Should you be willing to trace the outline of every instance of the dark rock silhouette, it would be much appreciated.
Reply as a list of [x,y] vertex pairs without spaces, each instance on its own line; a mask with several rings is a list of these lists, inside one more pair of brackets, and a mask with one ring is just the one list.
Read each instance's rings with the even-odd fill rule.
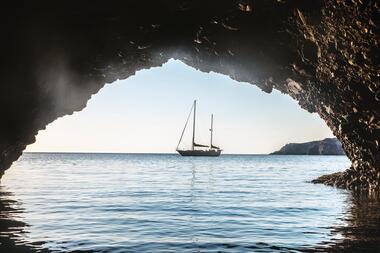
[[338,139],[334,138],[325,138],[327,139],[317,141],[313,141],[304,143],[291,143],[287,144],[279,150],[270,154],[275,155],[345,155],[344,151],[341,144]]
[[380,188],[380,87],[378,67],[380,62],[379,41],[379,6],[377,0],[359,1],[318,0],[312,1],[284,0],[191,0],[123,1],[85,0],[81,1],[63,0],[45,1],[10,0],[1,7],[0,25],[3,36],[1,40],[0,75],[0,172],[4,171],[20,156],[27,145],[33,143],[37,132],[57,118],[83,109],[91,96],[107,83],[133,75],[139,70],[160,66],[171,58],[179,59],[188,65],[205,72],[213,71],[227,75],[236,80],[252,83],[268,93],[275,89],[290,95],[307,111],[318,113],[340,141],[353,166],[343,174],[335,174],[320,182],[351,189],[357,188],[371,190]]

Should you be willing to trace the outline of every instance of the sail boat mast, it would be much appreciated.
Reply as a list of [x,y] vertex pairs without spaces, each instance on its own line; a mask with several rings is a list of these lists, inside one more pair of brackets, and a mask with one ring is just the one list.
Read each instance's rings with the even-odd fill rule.
[[[209,156],[216,157],[220,156],[220,155],[222,151],[219,147],[213,146],[213,114],[211,114],[210,130],[211,134],[210,139],[210,144],[208,145],[198,144],[195,142],[196,126],[196,100],[194,100],[193,105],[188,116],[178,144],[176,150],[181,156]],[[188,122],[191,116],[191,113],[193,113],[193,121],[192,142],[191,149],[179,149],[179,146],[181,142],[183,136]],[[196,149],[196,147],[200,147],[207,148],[209,149]]]
[[213,145],[212,146],[213,136],[213,114],[211,114],[211,119],[210,134],[210,149],[212,149]]
[[192,143],[192,150],[194,150],[195,144],[195,127],[196,111],[196,100],[194,100],[194,104],[193,107],[194,111],[193,118],[193,128]]

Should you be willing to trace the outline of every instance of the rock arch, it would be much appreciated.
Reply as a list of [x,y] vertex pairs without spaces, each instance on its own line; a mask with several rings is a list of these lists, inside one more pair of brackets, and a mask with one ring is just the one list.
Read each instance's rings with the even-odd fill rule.
[[18,0],[2,8],[1,23],[3,37],[1,41],[0,112],[0,167],[3,172],[19,157],[27,145],[34,142],[36,133],[58,117],[83,109],[88,99],[106,83],[127,78],[139,70],[161,65],[171,58],[178,59],[191,66],[205,72],[214,71],[228,75],[234,79],[251,83],[268,93],[275,89],[288,94],[298,101],[300,106],[310,112],[317,112],[339,139],[352,163],[352,167],[343,173],[322,177],[315,181],[352,189],[378,189],[380,185],[380,126],[379,37],[379,7],[377,1],[357,1],[319,0],[313,1],[291,0],[207,0],[108,1],[100,0],[90,1],[44,0],[34,1]]

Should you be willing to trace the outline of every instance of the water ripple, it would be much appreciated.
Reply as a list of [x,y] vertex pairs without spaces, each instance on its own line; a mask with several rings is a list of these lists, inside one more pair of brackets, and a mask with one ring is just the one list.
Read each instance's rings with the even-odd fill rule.
[[[323,157],[287,156],[222,156],[218,158],[185,158],[175,155],[91,154],[26,154],[2,177],[0,195],[0,252],[5,245],[16,247],[32,247],[39,251],[47,250],[61,252],[296,252],[334,251],[334,247],[341,247],[349,242],[364,240],[357,233],[371,232],[375,237],[367,237],[368,244],[379,242],[379,225],[369,226],[363,220],[379,224],[375,211],[358,211],[355,207],[364,205],[346,191],[308,183],[313,178],[345,168],[348,164],[347,158],[335,156]],[[366,208],[378,210],[378,201]],[[353,243],[346,249],[352,249],[357,244]]]

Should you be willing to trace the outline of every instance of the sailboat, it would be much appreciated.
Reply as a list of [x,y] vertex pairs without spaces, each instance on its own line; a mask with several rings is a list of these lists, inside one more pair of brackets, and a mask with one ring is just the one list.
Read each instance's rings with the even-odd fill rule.
[[[213,145],[213,114],[211,114],[210,135],[210,144],[208,145],[199,144],[195,142],[196,118],[196,100],[194,100],[194,102],[192,106],[180,138],[177,146],[176,151],[182,156],[211,156],[216,157],[220,155],[222,150],[218,147]],[[192,144],[191,149],[187,150],[179,149],[179,146],[182,140],[185,130],[192,112],[193,112],[193,119]],[[200,148],[207,148],[205,149],[198,149]]]

